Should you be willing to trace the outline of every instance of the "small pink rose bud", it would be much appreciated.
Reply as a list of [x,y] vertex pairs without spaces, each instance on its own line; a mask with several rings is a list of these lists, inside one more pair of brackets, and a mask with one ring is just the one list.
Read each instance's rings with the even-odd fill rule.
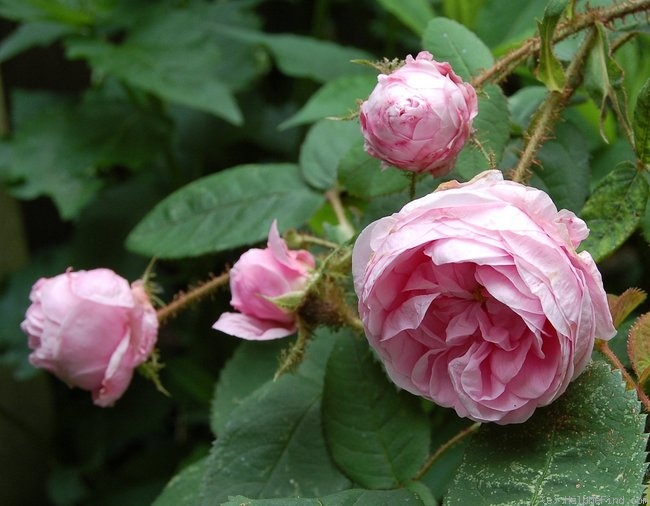
[[243,254],[230,271],[231,304],[239,313],[223,313],[212,328],[248,340],[268,340],[288,336],[296,331],[296,316],[285,304],[275,303],[273,299],[284,301],[291,299],[293,295],[299,295],[306,287],[315,264],[313,256],[307,250],[290,250],[279,234],[275,220],[270,228],[267,249],[251,249]]
[[102,268],[88,271],[68,271],[52,278],[41,278],[33,285],[30,296],[32,302],[20,327],[27,334],[29,347],[33,350],[29,357],[30,364],[48,370],[72,387],[78,387],[91,392],[95,404],[102,407],[111,406],[126,390],[131,380],[134,369],[148,358],[157,340],[158,322],[155,311],[144,289],[142,281],[136,281],[132,285],[111,270]]
[[365,139],[365,150],[372,156],[381,160],[386,164],[417,173],[430,173],[434,176],[441,176],[451,171],[458,155],[470,135],[472,122],[478,111],[475,89],[455,74],[448,63],[436,62],[428,51],[421,51],[415,59],[408,55],[404,65],[388,75],[382,74],[378,76],[378,83],[369,97],[361,106],[360,113],[361,130]]

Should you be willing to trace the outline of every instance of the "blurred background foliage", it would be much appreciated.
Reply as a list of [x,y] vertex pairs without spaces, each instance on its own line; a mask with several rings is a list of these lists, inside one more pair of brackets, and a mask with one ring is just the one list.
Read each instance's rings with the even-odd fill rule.
[[[161,380],[172,396],[160,395],[150,383],[139,377],[113,409],[94,408],[86,392],[68,389],[61,382],[28,366],[26,338],[19,329],[31,285],[38,277],[58,274],[68,268],[110,267],[131,281],[141,276],[150,259],[131,250],[124,244],[131,229],[164,197],[195,179],[244,163],[329,163],[326,153],[341,151],[334,163],[339,163],[351,144],[336,145],[357,123],[333,127],[317,121],[329,114],[303,107],[315,93],[332,94],[332,114],[345,114],[373,88],[376,71],[349,61],[355,59],[401,58],[418,52],[428,21],[436,15],[454,19],[475,32],[498,57],[534,33],[547,1],[519,0],[516,7],[500,0],[173,0],[0,0],[2,106],[0,110],[0,441],[0,503],[4,505],[149,505],[176,471],[207,454],[212,438],[208,420],[214,385],[223,366],[238,343],[209,329],[230,298],[225,291],[162,328],[159,345],[165,365]],[[556,136],[539,154],[540,167],[531,183],[550,192],[558,204],[579,212],[594,185],[618,163],[634,155],[610,113],[600,127],[599,108],[579,93],[557,128]],[[646,215],[639,230],[601,266],[608,292],[619,293],[629,286],[649,287],[650,216]],[[507,167],[517,153],[521,133],[544,94],[528,65],[522,66],[502,84],[510,112],[510,136],[501,165]],[[235,261],[242,249],[157,264],[157,281],[166,288],[163,299]],[[650,38],[643,32],[614,55],[625,73],[624,87],[631,105],[650,72]],[[325,204],[309,225],[321,232],[333,213]],[[557,47],[557,57],[570,56],[578,41],[571,37]],[[396,209],[405,198],[404,192],[381,199],[381,206]],[[340,169],[348,187],[354,190],[353,170]],[[307,172],[307,181],[319,189],[319,171]],[[353,167],[361,145],[345,159]],[[405,189],[399,178],[391,183],[397,191]],[[593,6],[611,4],[606,0],[590,1]]]

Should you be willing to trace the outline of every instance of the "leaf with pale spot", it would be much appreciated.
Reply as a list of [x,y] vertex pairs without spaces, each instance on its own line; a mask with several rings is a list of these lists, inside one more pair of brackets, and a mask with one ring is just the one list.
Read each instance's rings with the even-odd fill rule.
[[646,166],[650,165],[650,79],[648,79],[640,91],[638,96],[634,113],[633,127],[635,142],[635,148],[637,156],[640,162]]
[[228,501],[223,503],[222,506],[392,506],[396,505],[415,506],[435,506],[435,502],[426,503],[414,492],[408,489],[380,490],[351,489],[318,498],[250,499],[243,496],[230,497]]
[[619,498],[627,504],[637,504],[644,490],[645,452],[648,435],[644,433],[646,415],[642,413],[634,392],[627,390],[619,372],[612,372],[609,365],[602,361],[596,361],[572,384],[562,396],[548,407],[538,409],[531,419],[522,424],[504,426],[486,424],[473,436],[445,502],[446,506],[491,506],[521,504],[537,506],[575,500],[582,497]]
[[622,163],[601,180],[582,210],[581,216],[587,223],[591,233],[581,244],[580,248],[588,251],[597,262],[609,255],[621,245],[636,229],[645,211],[650,189],[645,174],[630,163]]

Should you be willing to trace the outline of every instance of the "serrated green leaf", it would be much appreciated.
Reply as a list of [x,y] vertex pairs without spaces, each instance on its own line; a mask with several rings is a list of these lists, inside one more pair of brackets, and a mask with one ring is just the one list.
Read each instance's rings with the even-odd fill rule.
[[393,506],[397,505],[418,506],[430,506],[421,500],[415,492],[406,489],[388,490],[373,490],[351,489],[334,494],[312,499],[304,498],[260,499],[256,500],[241,496],[230,497],[228,501],[222,506]]
[[290,76],[311,78],[319,82],[325,82],[344,75],[370,73],[369,69],[351,62],[357,59],[376,59],[366,51],[357,48],[342,46],[335,43],[292,34],[260,34],[256,36],[259,41],[268,47],[278,66],[282,72]]
[[477,35],[491,48],[495,48],[495,54],[500,54],[523,39],[534,35],[535,27],[535,20],[542,18],[548,0],[525,0],[517,3],[517,8],[513,8],[513,4],[502,0],[487,0],[477,15],[475,26]]
[[89,61],[92,67],[104,73],[113,75],[133,86],[141,88],[168,100],[209,112],[235,124],[241,124],[244,120],[229,88],[215,76],[206,74],[218,64],[214,51],[203,52],[199,49],[203,44],[181,46],[176,44],[154,48],[128,42],[118,46],[96,40],[80,40],[67,43],[69,57],[73,59],[83,58]]
[[132,86],[144,89],[164,99],[212,113],[235,124],[242,124],[243,118],[229,87],[221,78],[221,64],[225,53],[202,19],[214,15],[206,5],[194,8],[168,8],[148,9],[144,17],[120,44],[114,44],[98,39],[69,39],[66,44],[68,57],[75,59],[87,59],[95,71],[113,75]]
[[646,242],[650,243],[650,206],[646,206],[646,210],[640,224],[641,231]]
[[440,17],[436,17],[429,22],[423,35],[422,40],[423,48],[431,52],[435,60],[449,62],[455,73],[465,80],[468,81],[482,70],[491,66],[495,62],[492,54],[485,44],[472,32],[462,25],[452,20]]
[[269,381],[253,392],[233,411],[227,424],[214,445],[208,458],[201,488],[202,506],[220,505],[232,495],[241,494],[251,498],[272,498],[304,496],[318,497],[350,488],[350,482],[336,469],[329,456],[322,432],[321,415],[322,384],[324,371],[322,363],[327,359],[336,335],[325,330],[313,337],[304,360],[296,374],[285,374],[275,381]]
[[424,31],[429,20],[434,17],[435,13],[429,0],[378,0],[382,7],[392,14],[406,26],[412,30],[416,35],[421,36]]
[[73,107],[76,102],[72,97],[68,95],[58,94],[50,91],[14,89],[11,94],[11,123],[16,133],[23,125],[23,124],[37,116],[55,108],[65,106]]
[[39,504],[44,502],[41,485],[51,477],[51,468],[43,458],[43,446],[54,444],[55,422],[54,416],[55,408],[54,393],[47,378],[42,374],[27,380],[18,381],[14,375],[14,369],[4,364],[0,364],[0,443],[2,447],[0,454],[0,465],[4,472],[0,485],[3,503],[8,505],[29,504]]
[[199,491],[207,457],[205,457],[186,467],[173,477],[169,481],[161,493],[152,504],[152,506],[195,506],[199,500]]
[[165,258],[175,258],[199,255],[228,249],[257,242],[267,237],[270,224],[276,218],[282,230],[299,227],[306,223],[323,201],[323,197],[309,189],[301,179],[298,167],[292,164],[261,164],[237,166],[199,179],[181,188],[160,202],[135,228],[127,238],[127,246],[138,253]]
[[589,56],[585,73],[585,88],[599,105],[601,113],[600,118],[600,125],[601,137],[606,140],[603,128],[607,113],[608,102],[615,114],[621,128],[628,134],[630,139],[632,130],[627,112],[627,98],[623,84],[623,72],[617,62],[612,58],[606,31],[601,25],[597,24],[596,40]]
[[650,313],[645,313],[638,318],[629,330],[628,341],[628,354],[632,366],[639,380],[640,384],[643,384],[649,375],[650,365]]
[[628,288],[619,296],[607,294],[608,305],[612,316],[613,323],[615,328],[619,327],[631,313],[635,309],[642,303],[644,302],[647,296],[645,292],[637,288]]
[[382,168],[380,160],[370,156],[364,151],[363,141],[359,140],[343,157],[339,166],[339,181],[351,195],[363,198],[370,198],[402,191],[410,185],[409,175],[403,171],[390,168]]
[[481,10],[486,0],[443,0],[442,3],[444,15],[447,17],[457,21],[468,28],[472,28],[477,15]]
[[355,47],[343,46],[333,42],[294,34],[272,34],[244,28],[237,26],[227,26],[215,19],[214,25],[222,35],[227,36],[244,43],[266,48],[281,71],[288,76],[312,79],[323,83],[342,76],[356,74],[368,74],[372,72],[369,68],[351,63],[354,59],[373,60],[377,58],[364,50]]
[[75,26],[84,26],[91,25],[97,16],[111,6],[106,0],[79,0],[75,1],[55,0],[4,0],[0,4],[0,14],[5,17],[21,21],[36,21],[49,20],[64,24]]
[[590,153],[585,139],[581,132],[575,126],[568,123],[561,123],[557,125],[552,139],[544,143],[538,154],[540,165],[534,167],[534,175],[531,179],[531,185],[543,190],[549,194],[558,208],[568,209],[574,212],[580,212],[589,194],[590,173],[589,160]]
[[377,82],[376,75],[362,75],[342,76],[326,83],[314,94],[298,112],[280,124],[280,128],[284,129],[316,121],[328,117],[344,117],[358,110],[357,100],[366,100]]
[[214,391],[214,396],[211,407],[210,425],[214,435],[220,435],[223,431],[228,420],[233,411],[242,403],[247,396],[273,377],[278,367],[280,352],[288,345],[280,340],[273,340],[266,342],[244,342],[239,345],[232,357],[222,369]]
[[479,173],[490,168],[490,162],[496,164],[500,161],[510,133],[509,123],[510,119],[507,101],[500,87],[491,84],[484,87],[478,98],[478,104],[479,112],[473,123],[474,135],[481,147],[471,140],[467,143],[459,155],[454,170],[465,179],[469,180]]
[[426,459],[431,439],[427,418],[421,407],[417,398],[397,389],[387,378],[379,363],[375,359],[366,340],[351,334],[343,334],[338,339],[327,364],[323,401],[323,423],[328,446],[335,462],[353,481],[367,488],[392,488],[410,481]]
[[[448,489],[454,478],[457,470],[461,463],[470,438],[465,437],[451,447],[446,449],[422,477],[421,481],[431,490],[435,497],[441,499],[445,497]],[[432,405],[432,411],[429,416],[432,436],[432,452],[436,451],[463,431],[468,429],[474,422],[468,419],[458,417],[453,410]]]
[[598,361],[591,365],[568,389],[562,397],[546,408],[540,408],[527,422],[517,425],[502,426],[486,424],[474,435],[467,449],[464,460],[444,504],[451,506],[463,505],[490,506],[521,504],[537,506],[584,498],[620,498],[627,504],[637,504],[642,494],[647,434],[643,434],[646,415],[640,412],[640,405],[633,391],[626,391],[619,372],[612,372],[608,364]]
[[644,213],[650,190],[648,183],[642,171],[637,170],[634,165],[624,162],[603,178],[587,201],[582,211],[581,216],[587,223],[590,233],[586,240],[582,242],[581,248],[590,252],[595,261],[600,261],[621,245],[636,229]]
[[635,142],[635,149],[638,160],[646,167],[650,165],[650,79],[648,79],[640,91],[636,103],[634,114],[633,127]]
[[525,130],[530,123],[535,113],[548,95],[548,91],[546,87],[542,86],[526,86],[508,97],[508,106],[510,111],[512,123],[518,126],[521,130]]
[[51,197],[57,206],[62,217],[66,219],[74,218],[104,184],[97,174],[100,169],[117,165],[138,169],[157,159],[164,144],[168,139],[170,125],[157,115],[118,99],[106,98],[89,95],[85,101],[77,105],[52,107],[32,116],[16,131],[9,174],[14,183],[11,188],[12,193],[22,198],[29,199],[44,195]]
[[331,189],[336,182],[338,165],[343,157],[357,140],[361,138],[360,128],[357,121],[322,120],[311,127],[301,147],[299,160],[301,171],[305,179],[310,185],[323,190]]
[[407,484],[405,488],[415,493],[418,499],[422,502],[423,506],[438,506],[438,502],[435,498],[434,495],[427,485],[420,481],[412,481]]
[[542,21],[537,23],[539,35],[541,40],[539,63],[537,69],[537,78],[546,85],[547,88],[552,91],[562,91],[566,80],[563,67],[553,52],[553,35],[557,24],[568,2],[567,0],[550,0],[546,7]]
[[74,32],[74,29],[69,26],[51,22],[43,21],[36,21],[22,24],[6,38],[2,42],[0,46],[0,62],[5,61],[31,48],[39,46],[46,46],[51,44],[63,36]]

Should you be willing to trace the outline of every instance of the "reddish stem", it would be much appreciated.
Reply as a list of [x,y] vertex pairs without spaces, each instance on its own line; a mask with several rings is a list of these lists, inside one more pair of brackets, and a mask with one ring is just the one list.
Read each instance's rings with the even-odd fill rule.
[[158,319],[161,324],[167,320],[175,316],[181,311],[185,309],[192,304],[207,296],[228,282],[230,274],[226,272],[216,277],[212,278],[206,282],[196,287],[189,290],[188,292],[179,294],[169,304],[157,310],[157,315]]
[[611,349],[606,341],[598,339],[596,342],[596,349],[608,359],[612,365],[619,369],[626,383],[630,389],[634,388],[641,403],[643,404],[645,411],[650,413],[650,400],[643,390],[641,385],[637,384],[619,359]]

